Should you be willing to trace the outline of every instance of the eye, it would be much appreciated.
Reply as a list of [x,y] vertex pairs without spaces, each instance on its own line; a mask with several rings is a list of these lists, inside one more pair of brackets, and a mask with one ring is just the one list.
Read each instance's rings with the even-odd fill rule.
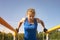
[[32,17],[31,15],[30,17]]

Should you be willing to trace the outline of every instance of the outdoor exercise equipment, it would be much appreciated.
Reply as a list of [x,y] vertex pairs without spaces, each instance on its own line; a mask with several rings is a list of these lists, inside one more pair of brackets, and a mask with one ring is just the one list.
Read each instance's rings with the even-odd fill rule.
[[[14,32],[14,40],[18,40],[17,35],[18,34],[16,30],[9,24],[2,18],[0,16],[0,24],[4,26]],[[49,36],[48,38],[49,33],[55,30],[60,29],[60,25],[56,25],[58,26],[55,26],[51,28],[46,31],[46,40],[49,40]],[[44,32],[43,35],[44,37]]]
[[60,29],[60,24],[58,25],[53,27],[47,30],[46,35],[46,40],[49,40],[49,36],[48,38],[49,33],[55,30],[56,30]]
[[14,34],[14,40],[18,40],[17,37],[17,31],[9,24],[2,18],[0,16],[0,24],[4,26],[14,32],[13,36]]

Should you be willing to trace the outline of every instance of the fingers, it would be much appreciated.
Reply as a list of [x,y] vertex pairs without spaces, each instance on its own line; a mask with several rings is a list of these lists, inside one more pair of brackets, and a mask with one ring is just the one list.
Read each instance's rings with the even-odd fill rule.
[[19,29],[17,27],[16,30],[17,34],[19,31]]
[[44,32],[48,31],[46,30],[48,29],[44,28]]

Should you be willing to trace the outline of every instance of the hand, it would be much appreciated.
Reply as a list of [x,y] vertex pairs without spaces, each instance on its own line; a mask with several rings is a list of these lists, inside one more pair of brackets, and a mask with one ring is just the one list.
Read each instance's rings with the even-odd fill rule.
[[46,32],[47,30],[48,29],[44,28],[43,31]]
[[17,33],[20,31],[18,30],[20,29],[16,28]]

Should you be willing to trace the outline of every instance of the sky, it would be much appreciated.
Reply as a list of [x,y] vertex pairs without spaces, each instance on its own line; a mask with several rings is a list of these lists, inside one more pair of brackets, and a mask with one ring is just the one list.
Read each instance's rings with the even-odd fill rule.
[[[35,17],[40,19],[44,21],[46,29],[47,28],[48,29],[60,24],[60,0],[0,0],[0,17],[1,17],[5,20],[15,29],[18,27],[18,22],[22,19],[20,18],[26,17],[26,13],[27,9],[32,8],[34,8],[36,12],[36,13]],[[0,25],[0,31],[8,32],[6,31],[10,32],[12,32],[7,30],[10,30],[5,27],[6,26]],[[23,23],[19,30],[20,33],[24,32],[24,26]],[[42,27],[39,23],[37,28],[38,32],[42,31]]]

